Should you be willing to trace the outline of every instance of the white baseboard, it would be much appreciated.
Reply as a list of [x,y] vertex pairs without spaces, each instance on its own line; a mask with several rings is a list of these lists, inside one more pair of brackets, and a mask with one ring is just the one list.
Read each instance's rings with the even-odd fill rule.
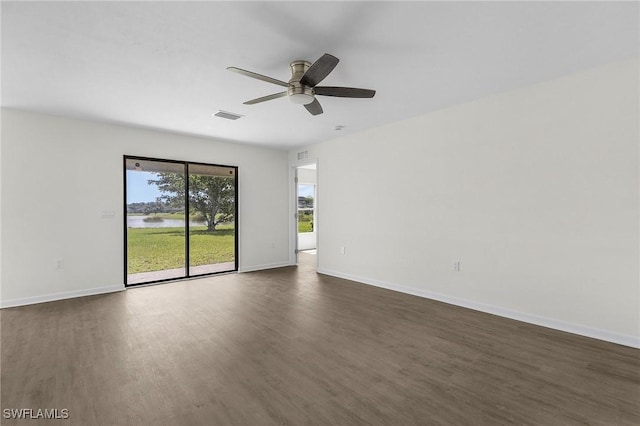
[[486,304],[433,292],[404,286],[373,279],[343,273],[322,268],[318,268],[316,272],[328,275],[403,293],[409,294],[450,304],[507,318],[566,332],[635,348],[640,348],[640,336],[627,335],[610,331],[595,328],[531,314],[515,311],[497,306]]
[[238,272],[241,273],[250,272],[269,269],[291,266],[292,265],[288,262],[279,262],[275,263],[267,264],[239,268]]
[[[108,286],[65,292],[55,293],[47,295],[5,300],[0,300],[0,309],[5,308],[22,306],[47,302],[52,301],[92,295],[111,293],[125,290],[124,285],[117,285],[113,286]],[[289,262],[277,262],[279,263],[265,264],[239,269],[239,273],[256,271],[281,267],[290,266]]]
[[113,286],[107,286],[88,289],[78,290],[56,293],[40,296],[4,300],[0,301],[0,308],[5,308],[21,306],[41,303],[58,300],[73,298],[92,295],[102,294],[121,291],[125,289],[124,285],[115,285]]

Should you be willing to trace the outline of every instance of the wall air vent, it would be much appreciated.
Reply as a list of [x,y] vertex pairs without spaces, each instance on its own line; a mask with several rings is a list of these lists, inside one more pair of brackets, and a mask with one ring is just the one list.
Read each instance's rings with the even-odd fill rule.
[[236,120],[244,116],[237,114],[225,111],[220,110],[215,113],[212,116],[228,119],[232,120]]
[[299,160],[303,160],[308,158],[308,151],[297,152],[297,159]]

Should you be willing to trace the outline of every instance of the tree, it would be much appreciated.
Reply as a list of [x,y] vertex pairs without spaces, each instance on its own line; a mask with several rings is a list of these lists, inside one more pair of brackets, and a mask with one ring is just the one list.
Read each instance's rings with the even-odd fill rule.
[[[199,212],[205,219],[207,223],[207,231],[214,232],[218,224],[234,220],[235,190],[232,179],[225,177],[215,176],[189,175],[189,202],[190,210]],[[185,193],[185,180],[183,174],[173,173],[157,173],[158,180],[149,179],[147,183],[156,185],[163,195],[157,199],[163,201],[170,205],[184,207]]]

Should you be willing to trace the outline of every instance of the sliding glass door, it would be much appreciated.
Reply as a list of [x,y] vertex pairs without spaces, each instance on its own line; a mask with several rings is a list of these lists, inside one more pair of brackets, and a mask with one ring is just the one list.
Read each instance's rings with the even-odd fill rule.
[[236,171],[234,167],[194,164],[189,166],[189,207],[190,217],[197,218],[202,222],[192,224],[189,228],[189,272],[191,276],[219,272],[234,270],[236,257],[235,253],[236,231],[235,227],[236,207]]
[[125,284],[128,286],[237,270],[237,167],[124,156],[125,178]]

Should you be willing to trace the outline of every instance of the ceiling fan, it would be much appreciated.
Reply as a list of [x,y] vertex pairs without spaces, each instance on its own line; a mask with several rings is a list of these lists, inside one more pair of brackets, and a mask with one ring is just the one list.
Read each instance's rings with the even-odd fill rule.
[[287,96],[291,102],[304,105],[307,110],[313,115],[323,114],[323,108],[315,97],[317,95],[352,98],[372,98],[375,94],[375,90],[346,87],[316,86],[328,76],[340,60],[334,56],[325,53],[322,57],[312,64],[307,61],[297,60],[290,63],[292,78],[287,82],[279,80],[235,67],[226,68],[233,72],[267,82],[286,87],[285,91],[243,102],[247,105],[251,105]]

